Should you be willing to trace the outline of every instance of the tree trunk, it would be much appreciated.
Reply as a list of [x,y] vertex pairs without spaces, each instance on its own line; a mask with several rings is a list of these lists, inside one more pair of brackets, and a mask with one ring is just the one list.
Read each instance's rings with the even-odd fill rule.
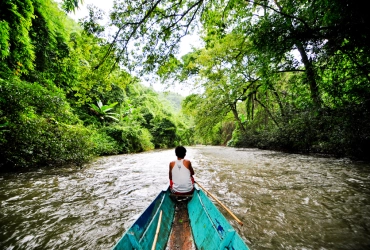
[[262,102],[257,99],[257,97],[255,97],[255,99],[265,110],[276,125],[279,127],[279,125],[277,121],[276,121],[274,117],[270,111]]
[[301,56],[303,64],[304,64],[306,71],[306,75],[308,83],[310,87],[311,94],[311,98],[313,101],[316,108],[318,110],[321,106],[321,98],[320,98],[318,86],[315,78],[315,74],[312,63],[308,58],[307,54],[304,49],[303,44],[302,46],[301,42],[297,42],[296,45]]
[[235,119],[238,123],[240,128],[243,132],[246,132],[245,128],[240,119],[238,115],[238,113],[236,109],[236,102],[231,104],[230,105],[230,109],[231,109]]
[[[316,109],[317,111],[321,106],[321,100],[317,84],[315,77],[315,74],[312,63],[308,58],[303,45],[301,41],[296,41],[295,44],[301,56],[303,64],[304,64],[306,72],[306,76],[310,87],[311,95],[311,99],[312,99]],[[278,0],[274,0],[275,3],[278,7],[281,12],[283,12],[282,6],[276,1]],[[294,33],[295,29],[290,19],[289,24],[291,31],[293,31]]]

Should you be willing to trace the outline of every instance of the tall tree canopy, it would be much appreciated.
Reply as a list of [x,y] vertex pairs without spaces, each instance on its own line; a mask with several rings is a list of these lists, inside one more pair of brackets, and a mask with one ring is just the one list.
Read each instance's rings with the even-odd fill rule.
[[[177,52],[179,40],[196,26],[201,25],[207,34],[216,34],[221,37],[228,33],[237,33],[251,40],[255,49],[264,54],[279,71],[303,71],[305,75],[305,82],[310,88],[312,100],[317,107],[321,106],[322,97],[319,90],[321,69],[328,65],[321,65],[326,57],[336,56],[345,57],[352,62],[362,77],[369,78],[368,57],[369,53],[369,17],[359,4],[344,0],[322,1],[299,1],[295,0],[277,1],[249,1],[241,0],[219,1],[204,1],[200,0],[174,1],[158,0],[137,2],[127,1],[117,1],[111,14],[112,22],[118,29],[116,34],[111,43],[111,47],[117,46],[120,52],[118,59],[123,59],[122,64],[138,64],[145,70],[156,70],[165,60],[169,60]],[[292,57],[292,51],[298,51],[299,57]],[[212,46],[212,42],[208,41],[208,46]],[[131,50],[132,46],[137,48]]]

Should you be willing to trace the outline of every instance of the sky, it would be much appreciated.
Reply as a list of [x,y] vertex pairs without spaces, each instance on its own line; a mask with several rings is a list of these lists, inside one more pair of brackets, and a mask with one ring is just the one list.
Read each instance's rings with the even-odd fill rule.
[[[73,12],[68,15],[76,21],[81,18],[82,18],[88,15],[87,5],[91,4],[101,9],[108,15],[109,11],[113,6],[113,0],[84,0],[82,5],[73,13]],[[170,86],[166,86],[158,82],[150,83],[142,79],[142,83],[146,86],[151,86],[157,91],[169,91],[177,93],[181,95],[185,96],[189,95],[192,91],[192,86],[190,86],[179,83],[175,83]],[[199,36],[194,35],[188,35],[183,38],[181,42],[178,56],[182,56],[191,51],[192,46],[196,47],[200,42]],[[62,0],[57,0],[58,3]]]

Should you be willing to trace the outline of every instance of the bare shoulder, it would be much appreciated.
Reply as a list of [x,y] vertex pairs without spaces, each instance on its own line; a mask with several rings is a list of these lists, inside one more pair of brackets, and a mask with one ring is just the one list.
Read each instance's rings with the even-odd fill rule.
[[191,166],[191,162],[188,160],[184,159],[183,163],[184,163],[185,166]]
[[194,171],[192,166],[191,161],[188,160],[184,160],[184,166],[190,170],[191,175],[194,175]]
[[171,168],[175,165],[175,161],[171,161],[169,165]]

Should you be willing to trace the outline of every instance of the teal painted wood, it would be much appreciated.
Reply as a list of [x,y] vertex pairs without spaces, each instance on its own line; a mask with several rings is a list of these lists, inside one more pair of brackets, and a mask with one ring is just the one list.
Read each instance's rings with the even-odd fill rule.
[[154,240],[160,214],[160,210],[162,210],[162,218],[160,228],[160,232],[158,236],[158,239],[156,243],[156,250],[160,250],[165,249],[171,231],[173,219],[174,219],[175,205],[173,201],[170,198],[168,191],[166,191],[164,197],[161,207],[158,210],[152,221],[147,228],[147,230],[144,234],[142,238],[140,239],[140,243],[143,249],[151,249]]
[[225,249],[242,250],[249,249],[248,247],[227,220],[212,202],[205,194],[202,190],[196,189],[192,199],[188,204],[188,209],[191,226],[195,244],[198,250],[219,249]]
[[[244,250],[249,249],[241,238],[227,220],[202,190],[196,188],[193,197],[188,204],[188,208],[190,223],[195,244],[198,250],[210,250],[225,249]],[[151,249],[155,235],[160,212],[162,209],[162,218],[160,232],[156,246],[156,250],[164,250],[167,244],[173,222],[175,210],[175,205],[169,196],[170,190],[161,192],[135,222],[126,232],[113,248],[113,250],[131,250],[129,249],[144,250]]]
[[156,250],[160,250],[164,249],[167,243],[169,237],[174,216],[175,206],[174,202],[170,199],[169,194],[169,190],[165,191],[162,191],[149,206],[126,232],[113,248],[113,250],[128,250],[133,249],[142,250],[151,249],[154,239],[160,212],[162,209],[162,217],[160,229],[156,246]]

